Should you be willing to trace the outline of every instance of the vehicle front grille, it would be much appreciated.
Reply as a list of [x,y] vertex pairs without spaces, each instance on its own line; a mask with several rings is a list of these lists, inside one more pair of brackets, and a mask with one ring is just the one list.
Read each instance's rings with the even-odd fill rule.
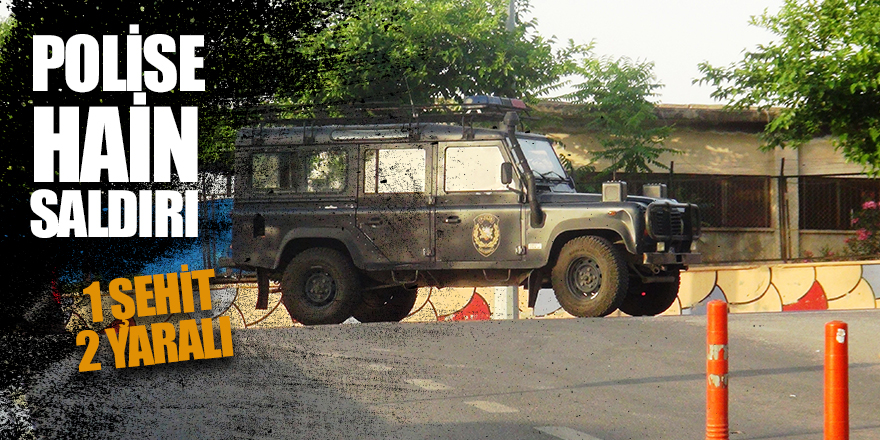
[[647,215],[648,231],[653,238],[660,240],[691,240],[699,237],[700,231],[699,224],[699,209],[696,205],[688,204],[676,204],[662,202],[650,204]]
[[682,217],[682,213],[677,210],[674,209],[670,210],[657,210],[651,213],[652,215],[651,223],[653,227],[653,234],[661,236],[675,236],[684,234],[684,226]]

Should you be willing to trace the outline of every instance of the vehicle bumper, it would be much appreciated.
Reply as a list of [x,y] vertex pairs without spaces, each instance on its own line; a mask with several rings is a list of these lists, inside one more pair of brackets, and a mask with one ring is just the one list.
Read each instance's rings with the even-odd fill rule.
[[679,264],[683,265],[698,264],[702,262],[702,256],[698,253],[683,253],[661,252],[653,252],[643,254],[643,264],[666,265],[670,265]]

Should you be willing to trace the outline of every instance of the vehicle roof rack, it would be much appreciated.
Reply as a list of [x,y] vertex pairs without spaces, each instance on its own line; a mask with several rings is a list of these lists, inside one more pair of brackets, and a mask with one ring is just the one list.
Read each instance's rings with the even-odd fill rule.
[[[522,100],[484,95],[466,97],[462,103],[440,103],[421,105],[393,105],[378,103],[370,103],[322,108],[299,106],[265,106],[252,109],[259,114],[257,124],[261,125],[309,127],[331,125],[405,124],[412,125],[423,123],[454,123],[467,127],[476,122],[500,122],[507,112],[526,112],[522,119],[531,119],[528,115],[528,108]],[[327,116],[331,112],[345,116]]]

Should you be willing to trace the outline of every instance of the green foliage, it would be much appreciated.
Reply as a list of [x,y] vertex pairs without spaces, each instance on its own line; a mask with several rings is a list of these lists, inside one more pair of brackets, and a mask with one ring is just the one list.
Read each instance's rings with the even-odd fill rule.
[[574,164],[570,159],[563,154],[559,154],[559,159],[566,173],[573,178],[576,188],[578,192],[599,192],[602,186],[593,178],[596,172],[595,167],[591,164],[576,166]]
[[595,159],[606,160],[612,163],[602,172],[606,174],[619,171],[630,173],[652,172],[652,166],[668,169],[666,165],[657,160],[662,153],[679,153],[679,151],[662,145],[671,131],[671,127],[657,124],[655,112],[655,103],[651,100],[655,95],[655,90],[661,87],[653,73],[653,63],[636,61],[623,57],[616,60],[607,58],[599,59],[584,57],[576,68],[576,73],[585,78],[584,82],[574,85],[577,90],[560,98],[583,105],[582,114],[589,122],[588,129],[595,130],[604,149],[593,153]]
[[[174,185],[125,183],[68,183],[60,182],[33,184],[33,122],[35,106],[79,106],[80,120],[84,133],[88,106],[113,106],[124,110],[133,104],[131,92],[71,92],[64,82],[64,68],[50,71],[48,92],[32,92],[32,35],[56,35],[65,40],[75,34],[118,35],[128,33],[128,24],[139,24],[141,34],[205,35],[205,46],[196,53],[204,58],[204,68],[197,71],[195,77],[205,80],[205,92],[184,92],[178,89],[165,93],[148,93],[148,106],[199,106],[199,171],[231,172],[234,129],[251,121],[251,109],[277,95],[296,95],[317,78],[313,64],[299,54],[300,40],[307,34],[321,31],[331,20],[345,19],[345,0],[288,0],[252,0],[232,3],[202,0],[110,1],[67,0],[52,2],[13,0],[14,27],[0,27],[0,35],[6,33],[0,52],[0,140],[4,146],[0,151],[0,242],[3,248],[15,252],[15,259],[5,266],[4,276],[8,282],[0,297],[0,327],[17,325],[35,298],[47,293],[51,282],[59,289],[88,277],[105,280],[141,271],[144,265],[192,244],[189,238],[65,238],[37,239],[30,231],[30,221],[36,218],[29,207],[30,193],[38,187],[53,190],[117,190],[162,189]],[[125,65],[125,43],[119,44],[120,67]],[[122,111],[122,133],[128,133],[128,119]]]
[[[302,52],[305,57],[317,61],[320,73],[312,91],[299,97],[288,96],[293,102],[308,103],[408,102],[425,103],[440,98],[455,99],[474,94],[491,94],[531,99],[560,85],[559,79],[570,65],[569,59],[590,49],[586,46],[574,46],[554,52],[551,39],[546,39],[534,33],[535,21],[517,23],[513,32],[505,30],[508,0],[378,0],[357,5],[349,17],[303,40]],[[519,1],[518,8],[521,12],[529,9],[528,1]]]
[[6,39],[11,33],[12,29],[15,25],[15,20],[10,16],[0,22],[0,56],[2,56],[2,49]]
[[782,106],[778,117],[766,126],[764,133],[765,148],[784,147],[797,147],[818,136],[830,133],[847,160],[863,165],[873,175],[880,173],[880,44],[880,3],[869,0],[842,0],[806,1],[786,0],[778,14],[753,17],[751,24],[767,29],[779,37],[775,41],[744,53],[743,59],[726,67],[718,67],[705,63],[698,65],[704,77],[698,81],[714,86],[713,98],[726,101],[734,108]]

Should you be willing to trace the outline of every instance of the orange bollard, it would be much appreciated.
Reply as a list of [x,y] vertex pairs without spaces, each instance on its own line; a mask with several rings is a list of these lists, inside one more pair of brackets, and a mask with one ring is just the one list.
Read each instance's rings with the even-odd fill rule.
[[839,321],[831,321],[826,324],[825,329],[824,407],[824,440],[849,440],[848,387],[848,327],[846,323]]
[[728,410],[728,338],[727,315],[727,303],[719,300],[714,300],[708,303],[707,343],[707,377],[706,440],[729,439]]

